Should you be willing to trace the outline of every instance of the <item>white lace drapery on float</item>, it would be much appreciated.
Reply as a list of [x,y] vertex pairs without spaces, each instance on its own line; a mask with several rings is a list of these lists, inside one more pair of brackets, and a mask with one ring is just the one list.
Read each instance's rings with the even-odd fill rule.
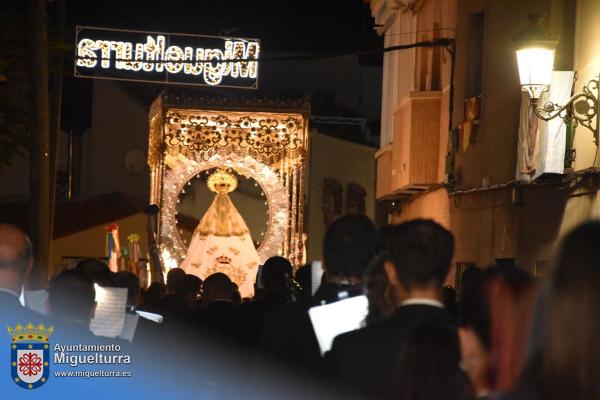
[[207,185],[216,194],[212,203],[200,221],[193,234],[185,259],[180,266],[186,273],[195,275],[203,279],[216,272],[222,272],[228,275],[238,286],[242,297],[251,297],[254,292],[254,283],[259,265],[260,259],[253,242],[247,225],[227,194],[237,188],[237,179],[224,169],[219,169],[208,177]]

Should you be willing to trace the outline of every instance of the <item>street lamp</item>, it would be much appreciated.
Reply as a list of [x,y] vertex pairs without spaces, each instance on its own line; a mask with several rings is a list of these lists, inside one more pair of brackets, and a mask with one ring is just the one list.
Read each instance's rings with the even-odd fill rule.
[[531,106],[536,116],[545,121],[560,117],[566,122],[571,122],[574,127],[580,124],[592,132],[597,147],[599,143],[599,122],[597,116],[599,112],[599,99],[600,95],[599,82],[600,77],[596,77],[583,86],[582,92],[574,94],[564,105],[559,105],[550,101],[546,101],[539,108],[538,104],[542,93],[548,91],[551,83],[555,50],[558,43],[556,38],[548,29],[543,26],[544,16],[529,14],[530,26],[523,31],[517,38],[519,46],[516,52],[520,79],[522,91],[527,92],[529,96]]

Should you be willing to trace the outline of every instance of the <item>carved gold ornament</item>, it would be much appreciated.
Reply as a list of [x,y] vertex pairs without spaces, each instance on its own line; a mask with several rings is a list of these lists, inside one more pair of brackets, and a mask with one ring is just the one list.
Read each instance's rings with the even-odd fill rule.
[[233,146],[243,149],[247,149],[260,156],[270,157],[280,155],[288,150],[295,151],[302,147],[304,131],[304,121],[300,115],[271,115],[257,116],[228,113],[205,112],[197,115],[176,111],[172,111],[167,114],[168,128],[165,133],[165,143],[171,147],[180,147],[196,153],[205,153],[219,147],[223,148]]

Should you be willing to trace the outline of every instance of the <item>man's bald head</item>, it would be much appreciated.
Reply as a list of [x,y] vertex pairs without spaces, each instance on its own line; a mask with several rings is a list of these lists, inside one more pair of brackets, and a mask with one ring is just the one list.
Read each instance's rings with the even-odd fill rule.
[[32,258],[32,246],[30,240],[24,232],[16,226],[8,224],[0,224],[0,270],[12,269],[23,273],[27,272],[31,266]]

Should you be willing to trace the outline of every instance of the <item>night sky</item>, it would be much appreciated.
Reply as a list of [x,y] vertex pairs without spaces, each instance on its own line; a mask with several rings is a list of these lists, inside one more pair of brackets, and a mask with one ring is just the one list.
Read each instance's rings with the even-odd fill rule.
[[[294,53],[317,59],[339,55],[361,53],[374,53],[361,56],[361,62],[381,66],[383,44],[381,38],[375,33],[369,7],[363,0],[307,0],[303,1],[261,0],[193,0],[152,1],[146,0],[111,0],[81,1],[67,0],[66,42],[73,49],[76,25],[119,29],[142,30],[164,32],[247,37],[260,39],[262,62],[267,62],[268,56],[287,57]],[[62,124],[63,128],[81,132],[90,125],[92,80],[73,78],[71,73],[73,62],[73,51],[65,53],[65,68],[67,72],[63,81],[63,101]],[[164,87],[156,84],[120,82],[120,85],[128,88],[149,104]],[[259,85],[259,89],[251,94],[261,97],[288,97],[287,87],[276,93],[265,92],[265,87]],[[217,88],[218,94],[228,96],[248,95],[245,90],[240,91]],[[212,88],[197,88],[179,86],[178,91],[212,92]]]
[[368,5],[361,0],[306,0],[302,1],[266,0],[217,0],[213,1],[199,0],[144,1],[140,0],[99,0],[95,1],[67,1],[68,31],[73,32],[74,25],[86,25],[102,27],[213,35],[222,35],[259,38],[264,52],[292,52],[337,54],[381,48],[381,40],[373,30],[373,24]]

